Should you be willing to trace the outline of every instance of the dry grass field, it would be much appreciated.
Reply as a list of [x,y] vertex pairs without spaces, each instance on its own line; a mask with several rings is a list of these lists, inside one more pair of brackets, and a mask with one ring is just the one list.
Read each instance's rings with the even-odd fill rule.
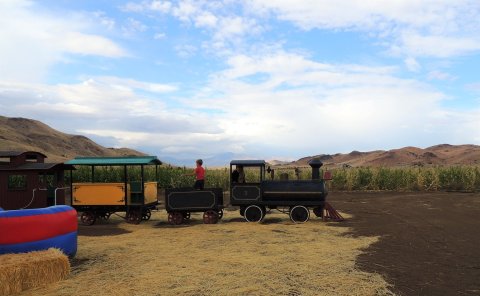
[[189,224],[175,227],[167,225],[166,213],[154,212],[150,221],[137,225],[131,225],[114,216],[108,223],[103,222],[89,227],[80,226],[79,251],[72,264],[72,272],[68,279],[44,288],[27,291],[21,295],[386,295],[391,294],[389,285],[379,274],[363,272],[355,268],[355,261],[365,248],[377,241],[379,237],[354,237],[349,234],[350,228],[337,227],[314,218],[306,224],[292,224],[285,214],[270,214],[262,224],[244,223],[237,211],[227,211],[222,221],[216,225],[201,224],[201,214],[194,214]]

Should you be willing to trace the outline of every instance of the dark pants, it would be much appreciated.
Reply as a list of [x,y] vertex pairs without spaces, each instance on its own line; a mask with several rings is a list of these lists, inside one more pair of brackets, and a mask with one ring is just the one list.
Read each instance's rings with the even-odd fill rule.
[[195,185],[194,183],[194,188],[198,190],[203,190],[204,188],[204,180],[196,180]]

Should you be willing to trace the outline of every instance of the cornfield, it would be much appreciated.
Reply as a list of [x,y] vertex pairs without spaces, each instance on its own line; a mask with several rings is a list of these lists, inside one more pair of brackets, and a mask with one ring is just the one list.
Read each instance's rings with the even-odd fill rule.
[[362,190],[382,190],[405,191],[473,191],[480,190],[480,168],[468,166],[450,166],[452,167],[390,168],[354,168],[333,170],[333,179],[330,185],[331,190],[347,191]]
[[[439,166],[437,167],[399,167],[393,168],[381,167],[377,168],[369,167],[347,168],[332,169],[333,179],[329,184],[329,191],[361,191],[378,190],[401,191],[475,191],[480,190],[480,166]],[[194,178],[190,176],[184,176],[185,173],[191,173],[193,169],[182,167],[160,166],[156,177],[155,167],[145,167],[145,180],[151,181],[156,180],[161,188],[168,188],[189,187],[193,185]],[[207,169],[206,178],[206,187],[220,187],[227,191],[229,187],[229,169]],[[124,178],[123,169],[119,167],[96,167],[94,182],[123,182]],[[290,168],[277,168],[273,179],[278,180],[282,174],[287,174],[290,180],[299,179],[307,180],[311,178],[311,171],[310,167],[301,168],[296,172]],[[78,167],[73,174],[74,182],[91,182],[91,169],[86,167]],[[140,181],[140,167],[128,167],[128,181]],[[251,181],[260,180],[260,170],[246,169],[246,179]],[[272,178],[268,173],[266,179]]]

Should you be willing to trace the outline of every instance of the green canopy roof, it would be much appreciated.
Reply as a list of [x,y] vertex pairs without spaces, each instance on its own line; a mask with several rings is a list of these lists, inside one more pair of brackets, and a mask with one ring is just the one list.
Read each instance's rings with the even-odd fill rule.
[[73,165],[94,165],[105,166],[128,165],[159,165],[163,163],[155,156],[129,156],[127,157],[77,157],[64,163],[72,166]]

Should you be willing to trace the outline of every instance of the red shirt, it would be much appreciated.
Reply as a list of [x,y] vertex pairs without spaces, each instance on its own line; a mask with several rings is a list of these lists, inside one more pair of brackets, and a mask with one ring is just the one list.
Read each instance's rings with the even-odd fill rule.
[[195,168],[196,180],[204,180],[205,176],[205,170],[204,168],[200,166],[200,167]]

